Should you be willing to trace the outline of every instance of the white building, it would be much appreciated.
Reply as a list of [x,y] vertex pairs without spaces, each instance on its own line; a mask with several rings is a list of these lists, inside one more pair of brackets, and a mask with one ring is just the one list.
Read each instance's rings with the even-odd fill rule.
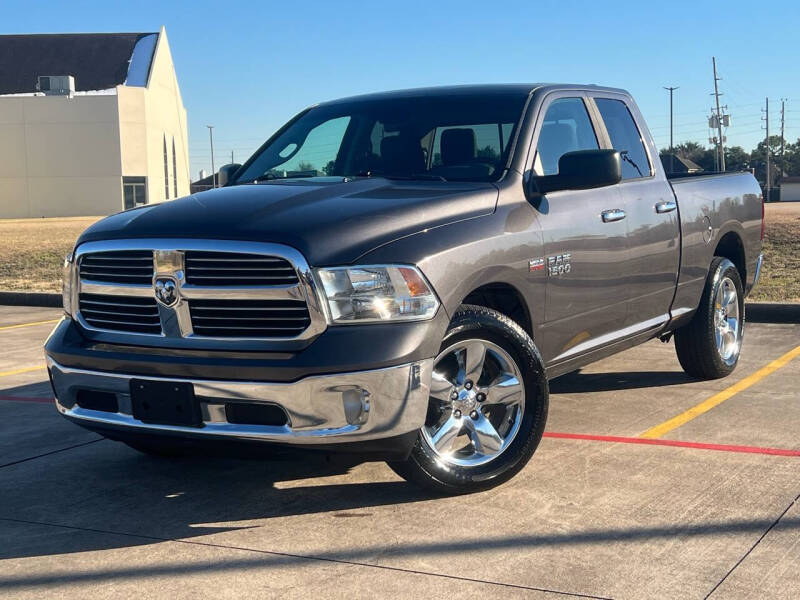
[[190,181],[186,116],[164,27],[157,33],[0,35],[0,218],[106,215],[144,203],[158,202],[188,194]]
[[795,176],[793,177],[783,177],[780,181],[780,201],[800,201],[800,177]]

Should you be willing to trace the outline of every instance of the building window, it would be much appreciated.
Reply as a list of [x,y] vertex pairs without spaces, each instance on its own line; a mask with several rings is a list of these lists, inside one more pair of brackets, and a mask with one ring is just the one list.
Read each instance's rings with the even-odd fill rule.
[[164,171],[165,193],[165,199],[169,199],[169,165],[167,145],[166,141],[166,137],[164,134],[163,143],[163,149]]
[[172,139],[172,147],[173,169],[174,196],[177,198],[178,196],[177,168],[176,150],[174,136]]
[[137,176],[127,176],[123,178],[123,187],[124,209],[129,209],[141,206],[147,203],[146,188],[146,178]]

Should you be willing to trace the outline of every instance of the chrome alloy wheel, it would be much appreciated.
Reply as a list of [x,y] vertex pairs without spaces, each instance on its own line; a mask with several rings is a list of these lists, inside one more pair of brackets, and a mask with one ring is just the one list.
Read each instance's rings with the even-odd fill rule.
[[718,352],[723,361],[729,365],[735,362],[739,353],[741,338],[741,326],[738,296],[735,285],[730,278],[724,277],[720,283],[715,296],[714,311],[715,340]]
[[517,435],[523,417],[525,402],[525,391],[520,369],[509,353],[499,346],[486,340],[472,339],[459,342],[445,349],[435,358],[428,417],[422,429],[423,440],[440,460],[447,464],[470,467],[487,463],[505,451]]

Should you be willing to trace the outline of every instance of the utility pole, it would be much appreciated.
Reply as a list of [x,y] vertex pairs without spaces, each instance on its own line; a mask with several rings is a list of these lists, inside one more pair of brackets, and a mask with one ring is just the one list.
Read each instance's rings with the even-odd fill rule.
[[233,164],[235,163],[234,156],[234,152],[235,151],[231,150],[231,164]]
[[214,125],[207,125],[209,131],[210,139],[211,159],[212,181],[212,189],[216,187],[216,174],[214,160],[213,132]]
[[664,89],[669,91],[670,101],[670,172],[674,173],[674,155],[673,132],[673,94],[674,90],[679,89],[679,87],[664,87]]
[[785,105],[786,99],[782,97],[781,102],[781,148],[780,152],[781,160],[781,166],[780,164],[781,173],[778,175],[782,176],[785,169],[785,163],[784,159],[785,149]]
[[765,117],[766,127],[765,149],[766,155],[766,169],[765,192],[765,201],[770,202],[770,192],[771,188],[770,177],[770,158],[769,135],[769,100],[767,96],[766,101]]
[[718,129],[718,150],[720,158],[720,171],[726,171],[724,151],[724,143],[722,131],[722,115],[720,109],[719,98],[720,94],[718,88],[718,82],[720,79],[717,74],[715,57],[712,57],[712,61],[714,78],[714,92],[716,103],[717,131]]

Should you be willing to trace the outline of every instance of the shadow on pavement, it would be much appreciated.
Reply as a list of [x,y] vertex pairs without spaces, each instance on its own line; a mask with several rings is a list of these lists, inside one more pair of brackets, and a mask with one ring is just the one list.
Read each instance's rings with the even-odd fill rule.
[[[283,450],[266,456],[262,449],[248,459],[211,455],[168,459],[144,456],[118,443],[105,440],[23,465],[0,469],[0,488],[4,500],[0,504],[0,559],[51,555],[149,544],[162,539],[191,538],[218,532],[262,526],[248,521],[325,512],[344,517],[369,517],[368,507],[421,501],[433,497],[402,481],[354,484],[331,483],[321,479],[345,474],[363,461],[344,455],[330,455],[308,451]],[[55,523],[80,529],[104,531],[103,535],[90,535],[74,530],[45,530],[31,523]],[[121,532],[126,535],[109,535],[104,532]],[[290,483],[304,479],[300,486]]]
[[682,372],[674,371],[656,371],[593,373],[587,373],[576,371],[557,378],[550,382],[550,393],[583,393],[648,388],[655,388],[665,386],[686,384],[697,380]]
[[46,379],[42,381],[30,384],[22,385],[6,388],[0,388],[0,396],[27,398],[53,398],[53,393],[49,381]]
[[[760,534],[774,525],[774,520],[754,519],[669,527],[636,527],[538,535],[521,535],[492,538],[480,537],[472,540],[438,541],[423,543],[362,546],[329,550],[306,555],[300,555],[249,548],[256,556],[225,560],[218,557],[213,561],[179,562],[168,564],[93,569],[89,571],[71,569],[67,572],[0,577],[0,590],[36,586],[111,582],[123,579],[132,580],[157,576],[185,575],[196,572],[211,573],[224,573],[228,571],[261,570],[302,564],[310,558],[318,560],[341,563],[375,564],[377,558],[383,559],[376,565],[391,568],[391,560],[411,556],[416,558],[450,554],[475,556],[500,551],[511,552],[543,547],[589,545],[662,539],[673,542],[677,539],[738,534]],[[779,521],[783,531],[800,531],[800,518],[790,518]],[[152,543],[166,541],[166,537],[142,539],[137,543]],[[49,535],[59,530],[59,526],[47,526]],[[360,488],[350,492],[355,496],[360,494],[361,486],[349,486]],[[120,543],[114,547],[137,544],[131,538],[128,544]],[[189,541],[206,547],[215,545]],[[310,501],[319,501],[318,496]],[[74,530],[65,530],[74,535]]]

